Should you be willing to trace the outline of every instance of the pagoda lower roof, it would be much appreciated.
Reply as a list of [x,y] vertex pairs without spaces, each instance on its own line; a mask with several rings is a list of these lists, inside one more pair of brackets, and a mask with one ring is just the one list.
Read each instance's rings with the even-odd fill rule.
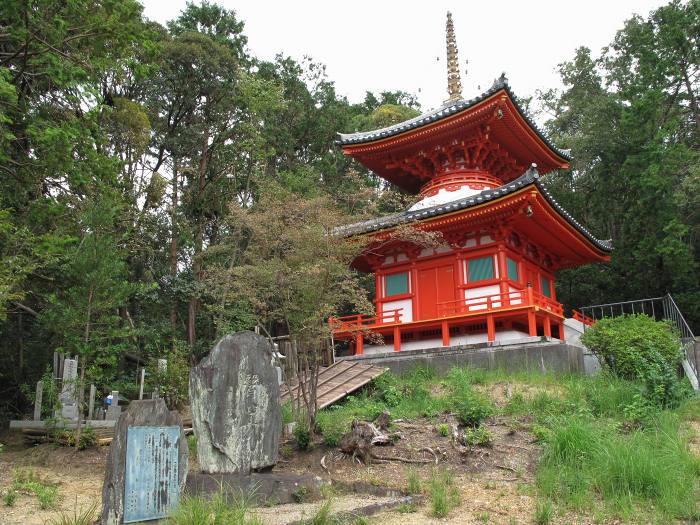
[[350,146],[368,143],[392,137],[439,121],[461,112],[468,110],[486,100],[503,89],[509,96],[518,112],[528,125],[551,150],[563,159],[571,160],[569,153],[556,147],[545,135],[517,102],[517,98],[510,88],[504,74],[494,82],[490,89],[474,98],[467,100],[450,101],[442,106],[411,119],[388,127],[370,131],[345,134],[340,132],[337,143],[342,146]]
[[485,190],[473,196],[419,210],[407,211],[392,215],[356,223],[336,228],[335,233],[347,237],[372,233],[402,225],[416,222],[481,205],[519,191],[529,186],[533,186],[537,188],[554,210],[598,249],[607,253],[613,250],[611,242],[598,239],[594,236],[558,203],[542,183],[536,168],[533,164],[524,174],[507,184],[497,188]]

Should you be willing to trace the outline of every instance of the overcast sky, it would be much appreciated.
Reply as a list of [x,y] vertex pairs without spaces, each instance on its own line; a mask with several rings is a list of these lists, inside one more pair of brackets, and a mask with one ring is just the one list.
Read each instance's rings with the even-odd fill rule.
[[[423,2],[369,0],[323,1],[307,1],[219,0],[220,4],[235,11],[244,22],[250,52],[261,59],[273,59],[278,52],[300,60],[305,54],[326,65],[329,79],[334,81],[338,92],[354,102],[362,101],[365,91],[402,90],[417,95],[424,110],[438,106],[446,99],[445,20],[448,9],[453,13],[462,74],[463,96],[469,98],[488,88],[496,77],[504,70],[513,89],[519,96],[533,95],[536,90],[561,86],[556,71],[557,64],[570,59],[578,46],[588,46],[597,53],[612,40],[616,31],[635,13],[645,17],[650,11],[668,2],[655,0],[538,0],[520,1],[468,0],[454,1],[434,0]],[[186,0],[144,0],[146,17],[162,23],[176,17],[186,4]],[[469,72],[464,76],[465,65]]]

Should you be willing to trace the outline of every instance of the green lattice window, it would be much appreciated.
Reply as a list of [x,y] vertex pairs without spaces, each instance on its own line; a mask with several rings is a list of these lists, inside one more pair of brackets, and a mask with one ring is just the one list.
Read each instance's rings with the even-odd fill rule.
[[494,272],[493,257],[491,256],[472,259],[468,261],[468,282],[480,281],[494,278]]
[[506,259],[507,265],[507,274],[509,279],[515,281],[519,281],[518,266],[517,261],[507,257]]
[[406,294],[409,292],[408,281],[408,272],[403,272],[401,273],[386,275],[385,296],[389,297],[390,296]]
[[550,280],[542,276],[541,281],[541,286],[542,294],[547,297],[551,298],[551,287]]

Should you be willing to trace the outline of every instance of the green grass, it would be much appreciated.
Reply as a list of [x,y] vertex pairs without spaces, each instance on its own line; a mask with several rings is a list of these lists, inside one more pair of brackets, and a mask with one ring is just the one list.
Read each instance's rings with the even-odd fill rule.
[[189,496],[185,495],[181,500],[177,508],[163,521],[164,525],[210,525],[214,524],[227,525],[264,525],[259,517],[250,510],[252,502],[250,498],[242,494],[237,497],[228,498],[221,490],[210,499]]
[[58,490],[57,486],[42,479],[32,469],[15,469],[13,472],[13,480],[10,492],[23,492],[36,495],[40,509],[45,510],[54,507],[58,496]]
[[539,469],[537,483],[540,494],[567,507],[580,510],[600,499],[608,513],[625,518],[651,511],[665,519],[692,519],[698,515],[698,483],[700,476],[700,460],[690,454],[679,432],[679,417],[671,413],[660,414],[654,427],[634,430],[628,434],[620,433],[613,422],[565,416],[551,424],[551,431]]
[[188,436],[187,437],[188,448],[189,456],[190,458],[195,459],[197,458],[197,440],[196,435],[192,434]]
[[[471,434],[471,442],[485,444],[488,440],[482,422],[491,415],[509,415],[515,431],[529,430],[544,449],[537,473],[537,493],[539,501],[534,519],[536,523],[549,523],[558,507],[589,514],[594,507],[597,515],[628,517],[640,516],[648,521],[666,522],[676,519],[697,519],[700,515],[700,461],[688,453],[687,440],[680,428],[680,420],[700,421],[700,398],[691,399],[673,411],[660,409],[645,399],[643,386],[605,374],[589,377],[574,375],[555,375],[524,372],[511,374],[501,371],[483,371],[457,367],[444,377],[439,377],[429,369],[419,368],[402,375],[387,373],[381,376],[362,392],[348,398],[342,403],[319,412],[318,425],[328,445],[335,446],[354,418],[373,420],[384,410],[390,410],[393,419],[435,418],[442,413],[454,413]],[[479,391],[479,386],[502,382],[527,384],[529,390],[519,391],[517,385],[505,406],[497,407]],[[425,486],[430,498],[432,511],[436,516],[449,511],[448,492],[434,477]],[[437,425],[438,434],[444,433],[444,427]],[[421,488],[413,487],[410,492],[420,492]],[[414,473],[414,483],[421,479]]]

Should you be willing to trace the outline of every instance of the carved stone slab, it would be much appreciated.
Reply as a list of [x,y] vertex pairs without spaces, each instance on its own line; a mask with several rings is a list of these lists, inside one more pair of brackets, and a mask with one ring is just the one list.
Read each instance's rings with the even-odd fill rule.
[[[177,467],[178,493],[183,489],[186,481],[188,462],[188,447],[180,417],[177,412],[168,410],[163,399],[151,400],[133,401],[126,412],[122,413],[115,427],[114,436],[108,453],[102,497],[102,512],[101,521],[102,525],[120,525],[124,522],[127,448],[127,438],[130,428],[147,427],[179,427],[177,442],[172,445],[178,455]],[[154,481],[165,484],[174,474],[165,469],[166,473],[162,472],[162,478]]]
[[272,467],[277,461],[279,439],[281,431],[281,410],[279,400],[279,387],[277,373],[272,363],[272,350],[266,338],[251,332],[241,332],[223,337],[206,358],[190,371],[189,388],[194,431],[197,437],[198,461],[204,473],[247,473]]

